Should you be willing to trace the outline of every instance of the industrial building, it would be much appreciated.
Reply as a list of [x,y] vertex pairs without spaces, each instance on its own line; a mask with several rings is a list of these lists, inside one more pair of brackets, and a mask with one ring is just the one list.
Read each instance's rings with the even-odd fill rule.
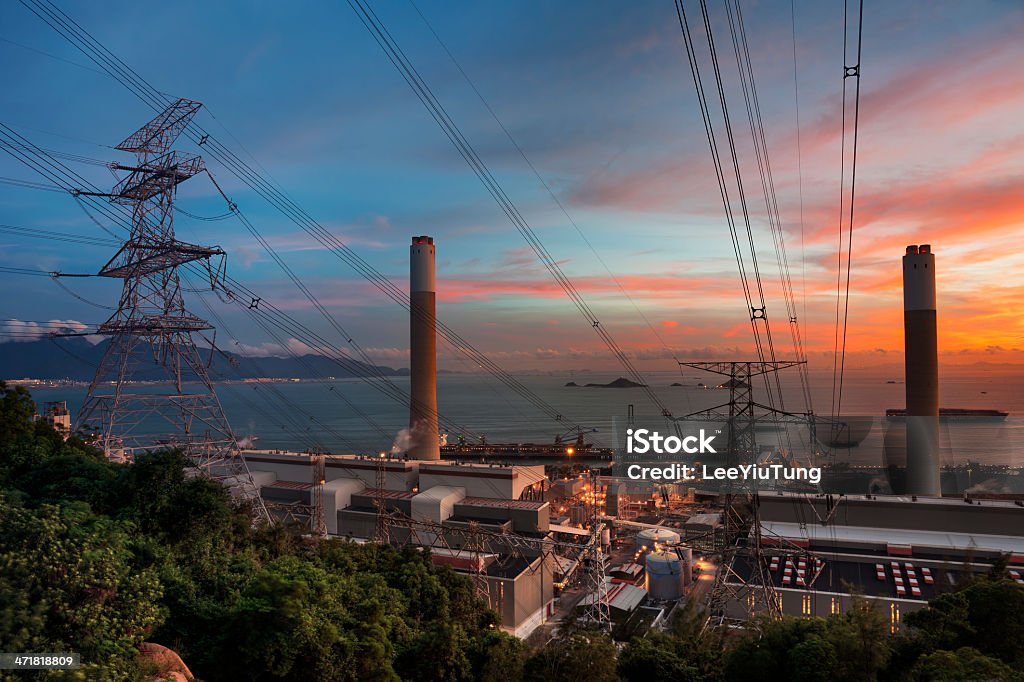
[[[410,248],[410,273],[412,304],[410,312],[411,374],[409,442],[404,451],[391,456],[328,455],[270,450],[247,450],[243,456],[269,510],[280,517],[321,518],[325,534],[360,541],[376,540],[430,547],[432,562],[472,576],[479,592],[500,615],[503,629],[524,638],[553,613],[556,579],[563,580],[580,565],[577,557],[564,557],[551,550],[550,504],[542,498],[548,483],[543,466],[511,466],[440,461],[436,384],[435,243],[430,236],[416,236]],[[570,535],[577,544],[586,540]]]
[[[925,607],[929,599],[954,589],[967,575],[987,573],[1001,558],[1009,561],[1011,574],[1024,575],[1024,507],[1018,502],[909,496],[846,496],[775,493],[759,497],[762,546],[765,560],[783,615],[823,616],[848,610],[854,593],[877,603],[897,630],[903,614]],[[734,580],[728,587],[733,597],[726,606],[727,617],[739,619],[750,616],[750,591],[763,589],[749,554],[737,554],[733,568],[746,584]]]
[[527,498],[547,481],[542,466],[509,466],[422,461],[342,455],[324,455],[324,479],[320,487],[312,480],[314,455],[282,451],[254,450],[245,453],[248,466],[267,503],[311,504],[311,497],[318,486],[327,535],[362,541],[375,539],[382,512],[437,525],[450,531],[441,538],[397,523],[390,530],[390,540],[397,544],[413,543],[431,546],[434,563],[479,576],[485,582],[490,604],[501,616],[503,629],[522,637],[550,616],[555,594],[555,565],[552,555],[524,548],[491,539],[485,548],[465,550],[470,526],[534,539],[549,537],[550,503]]
[[34,420],[46,422],[66,440],[69,436],[71,432],[71,418],[66,401],[49,401],[44,403],[44,408],[42,414],[34,415]]
[[1024,573],[1024,502],[1002,500],[940,497],[938,426],[940,418],[937,357],[935,256],[929,244],[907,246],[902,259],[906,387],[906,461],[888,461],[887,466],[906,469],[905,493],[890,496],[792,493],[762,493],[753,497],[753,527],[731,554],[729,567],[723,572],[724,616],[743,621],[759,610],[770,609],[783,615],[822,616],[844,612],[856,594],[876,603],[890,617],[893,630],[899,629],[902,615],[925,606],[929,599],[955,588],[973,574],[988,573],[997,562],[1008,561],[1011,578],[1020,582]]

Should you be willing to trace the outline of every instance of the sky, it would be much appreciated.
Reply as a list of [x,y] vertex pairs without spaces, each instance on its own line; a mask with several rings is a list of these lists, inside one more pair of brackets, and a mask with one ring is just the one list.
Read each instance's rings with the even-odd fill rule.
[[[439,2],[394,0],[371,5],[618,345],[645,371],[675,370],[675,360],[749,357],[753,351],[750,323],[678,22],[671,2]],[[345,3],[58,3],[61,8],[163,92],[204,102],[198,123],[270,177],[319,222],[402,288],[407,289],[409,236],[432,234],[438,249],[438,314],[445,323],[511,371],[618,368],[616,360],[544,268]],[[1024,5],[1014,1],[917,2],[865,0],[857,175],[847,349],[851,368],[902,364],[901,256],[907,244],[931,243],[937,259],[940,351],[945,366],[1024,363],[1024,248]],[[743,10],[797,308],[812,369],[830,368],[834,344],[842,165],[843,2],[742,2]],[[21,5],[0,5],[0,53],[6,81],[0,92],[0,120],[42,147],[102,160],[131,160],[112,147],[152,117],[152,112]],[[358,343],[383,365],[407,365],[408,325],[404,312],[211,159],[208,166],[220,185]],[[770,322],[780,358],[792,355],[787,316],[722,2],[708,3],[737,142]],[[179,239],[224,247],[232,276],[321,334],[337,336],[237,220],[200,221],[180,213],[175,223]],[[67,280],[74,296],[48,280],[0,272],[0,331],[25,320],[91,324],[102,321],[119,294],[118,282],[96,278]],[[0,224],[105,237],[68,195],[0,183]],[[115,249],[37,239],[0,231],[0,266],[95,273]],[[204,294],[226,324],[218,339],[225,349],[259,356],[285,352],[247,314]],[[177,204],[197,217],[224,214],[225,202],[205,177],[181,185]],[[0,178],[40,181],[30,170],[1,154]],[[75,170],[102,187],[117,181],[101,164],[76,164]],[[475,369],[452,349],[439,344],[439,366],[456,372]],[[447,47],[485,100],[485,106],[445,51]],[[702,74],[711,88],[711,66],[702,52]],[[200,316],[208,313],[190,292],[187,302]],[[700,5],[685,3],[693,23]],[[183,138],[182,151],[203,152]]]

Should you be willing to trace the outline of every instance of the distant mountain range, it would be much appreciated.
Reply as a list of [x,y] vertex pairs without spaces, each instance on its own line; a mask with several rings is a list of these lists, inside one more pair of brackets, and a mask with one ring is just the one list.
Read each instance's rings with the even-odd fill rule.
[[[58,339],[0,344],[0,378],[7,379],[33,378],[42,379],[67,379],[85,381],[92,379],[106,349],[106,340],[95,346],[79,336]],[[353,360],[346,363],[352,370],[345,369],[329,358],[318,355],[307,355],[296,358],[261,357],[257,358],[225,352],[214,352],[209,369],[211,377],[215,380],[255,378],[322,378],[326,377],[347,378],[383,374],[387,376],[406,376],[410,372],[405,368],[398,369],[385,366],[373,366]],[[155,368],[151,371],[140,371],[135,377],[141,380],[161,378],[161,374]],[[200,353],[204,360],[210,361],[210,350],[201,348]]]

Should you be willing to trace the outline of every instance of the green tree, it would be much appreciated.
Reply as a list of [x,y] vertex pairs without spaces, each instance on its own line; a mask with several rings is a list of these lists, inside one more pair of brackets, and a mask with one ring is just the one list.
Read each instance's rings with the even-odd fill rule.
[[734,644],[727,653],[725,670],[727,679],[756,676],[809,680],[876,680],[890,660],[892,645],[886,622],[869,601],[855,598],[852,608],[846,613],[825,618],[784,618],[778,621],[763,621],[759,629],[759,636],[749,636]]
[[48,425],[31,421],[34,407],[27,391],[0,385],[0,577],[0,644],[3,650],[77,650],[86,661],[106,661],[92,673],[100,679],[131,679],[137,645],[145,638],[172,647],[202,679],[500,680],[521,679],[523,644],[497,630],[498,618],[476,598],[471,580],[433,565],[425,552],[332,540],[310,542],[296,526],[256,524],[248,508],[234,504],[222,485],[191,475],[188,458],[174,450],[147,453],[128,465],[114,464],[76,438],[65,440]]
[[524,680],[539,682],[612,682],[618,679],[616,672],[616,649],[610,638],[603,633],[593,630],[570,628],[528,658],[524,666]]
[[963,647],[953,651],[936,651],[921,657],[914,666],[911,672],[911,679],[922,682],[961,682],[965,680],[977,680],[1005,682],[1024,682],[1024,673],[1014,669],[1002,661],[986,656],[975,648]]
[[523,679],[523,669],[525,658],[525,647],[520,639],[491,628],[478,637],[471,655],[473,661],[474,679],[480,682],[518,682]]
[[101,671],[103,679],[130,679],[134,674],[134,660],[137,646],[162,619],[161,587],[153,568],[133,568],[132,525],[95,516],[87,510],[46,505],[34,511],[13,505],[0,496],[0,525],[5,529],[0,539],[0,651],[77,651],[86,665]]
[[627,682],[670,682],[674,681],[689,682],[702,679],[698,670],[676,652],[676,647],[669,637],[657,633],[648,637],[635,639],[618,656],[617,671],[621,678]]
[[626,646],[619,656],[618,672],[625,680],[662,680],[683,679],[716,680],[721,679],[722,661],[722,643],[720,635],[714,630],[705,628],[706,616],[692,601],[676,608],[666,633],[652,633],[641,639],[635,639]]
[[1024,601],[1024,587],[1009,580],[980,579],[972,582],[960,591],[942,595],[931,601],[928,607],[907,615],[903,621],[912,629],[912,635],[925,651],[941,649],[952,650],[970,646],[990,657],[998,659],[1017,670],[1024,670]]
[[32,418],[35,413],[35,405],[28,390],[21,386],[9,386],[4,382],[0,380],[0,446],[6,446],[20,442],[34,432],[34,427]]

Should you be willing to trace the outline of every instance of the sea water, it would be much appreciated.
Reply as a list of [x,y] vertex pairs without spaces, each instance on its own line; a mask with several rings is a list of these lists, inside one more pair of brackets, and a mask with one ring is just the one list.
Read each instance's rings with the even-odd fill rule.
[[[484,435],[488,442],[552,443],[557,436],[576,437],[572,425],[584,425],[587,439],[598,445],[623,450],[628,426],[665,431],[672,429],[642,388],[565,387],[566,382],[605,383],[618,377],[614,372],[568,372],[560,374],[528,374],[514,377],[562,416],[552,419],[489,375],[445,374],[438,375],[439,412],[449,421],[448,438],[453,443],[462,429],[471,436]],[[389,449],[395,436],[408,422],[407,408],[358,378],[341,380],[261,383],[226,382],[215,384],[218,396],[237,436],[252,438],[256,447],[304,450],[315,446],[329,452],[374,452]],[[940,385],[941,406],[1001,410],[1011,413],[1006,420],[944,421],[939,429],[942,464],[980,463],[1024,466],[1024,393],[1021,375],[981,371],[944,374]],[[842,393],[841,414],[869,417],[870,429],[857,447],[834,449],[833,460],[856,465],[885,465],[885,433],[893,424],[884,418],[886,408],[903,408],[905,386],[883,372],[847,372]],[[729,390],[714,388],[723,378],[693,370],[645,374],[650,388],[675,417],[728,404]],[[822,450],[822,444],[811,439],[807,429],[761,425],[755,433],[758,445],[790,447],[798,456]],[[831,372],[810,373],[814,413],[827,416],[833,412]],[[74,415],[87,391],[81,386],[33,389],[35,401],[65,400]],[[776,406],[798,414],[806,411],[796,374],[791,372],[782,378],[783,400],[771,400]],[[680,424],[683,432],[724,426],[713,421],[696,420]],[[754,379],[756,401],[769,404],[762,380]],[[383,435],[344,402],[352,402],[381,428]],[[393,377],[390,381],[407,393],[409,377]],[[634,421],[628,421],[629,405],[633,405]]]

